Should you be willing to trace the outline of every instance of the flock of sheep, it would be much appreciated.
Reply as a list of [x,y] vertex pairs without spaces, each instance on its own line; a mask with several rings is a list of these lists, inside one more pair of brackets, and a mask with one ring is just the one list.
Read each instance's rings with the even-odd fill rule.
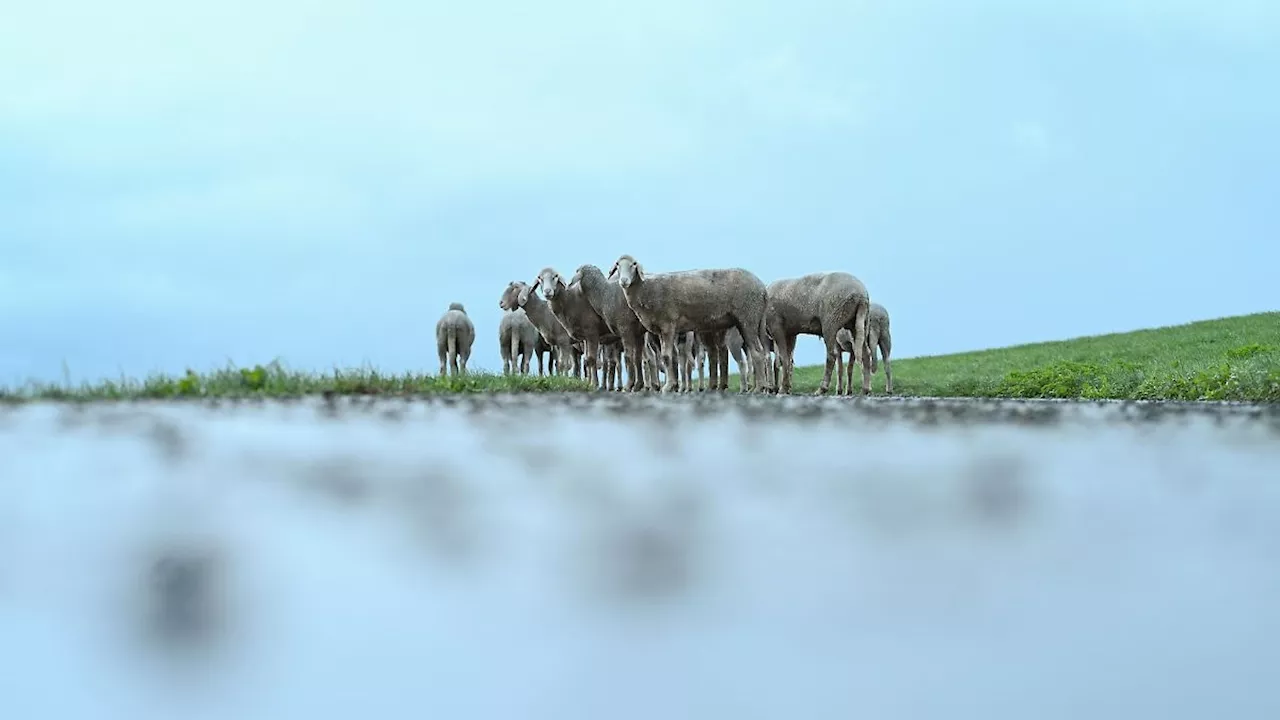
[[[697,389],[727,390],[730,354],[738,365],[742,392],[791,392],[796,338],[801,334],[818,335],[826,345],[825,373],[817,395],[829,392],[833,369],[837,375],[837,394],[852,394],[854,364],[862,365],[862,394],[871,393],[871,375],[878,370],[877,349],[884,366],[887,393],[892,393],[890,318],[882,305],[871,303],[865,284],[847,272],[819,272],[766,284],[754,273],[738,268],[649,273],[630,255],[622,255],[607,273],[591,263],[580,266],[569,280],[548,266],[530,283],[511,281],[498,300],[504,313],[498,331],[504,374],[529,374],[531,358],[536,358],[539,376],[547,372],[587,378],[604,391],[693,391],[693,368],[697,366]],[[435,326],[441,374],[465,372],[476,331],[462,303],[452,303]]]

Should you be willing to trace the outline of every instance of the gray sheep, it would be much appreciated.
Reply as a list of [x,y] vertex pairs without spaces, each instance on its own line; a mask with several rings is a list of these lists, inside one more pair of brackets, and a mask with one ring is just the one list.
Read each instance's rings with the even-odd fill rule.
[[529,374],[531,358],[536,356],[538,365],[538,375],[544,375],[544,359],[545,345],[537,329],[528,318],[524,310],[518,308],[511,311],[505,311],[499,324],[499,342],[504,374]]
[[753,273],[742,268],[710,269],[650,274],[632,256],[624,254],[616,261],[607,277],[617,276],[628,303],[647,330],[658,336],[663,360],[669,370],[663,392],[674,390],[674,377],[677,373],[675,346],[678,332],[703,332],[725,331],[736,326],[742,335],[758,375],[758,387],[766,388],[769,381],[763,372],[764,352],[761,338],[768,296],[765,284]]
[[572,373],[577,366],[577,358],[572,339],[565,328],[554,316],[544,300],[529,291],[529,286],[520,281],[511,281],[500,298],[499,305],[504,310],[523,309],[530,320],[537,329],[549,348],[552,356],[552,373],[557,374]]
[[656,387],[656,383],[652,386],[646,381],[644,373],[645,345],[645,328],[629,305],[620,285],[608,281],[601,269],[593,264],[582,264],[576,271],[568,285],[581,287],[588,302],[606,324],[612,334],[620,338],[622,345],[622,352],[628,377],[626,389],[633,392],[648,387]]
[[[847,272],[820,272],[776,281],[768,286],[768,331],[775,343],[776,358],[775,365],[780,371],[779,393],[791,393],[794,368],[795,341],[799,334],[817,335],[823,338],[826,349],[825,373],[821,384],[815,395],[829,392],[831,377],[839,355],[839,347],[836,337],[842,327],[852,331],[854,347],[865,353],[866,329],[870,303],[869,294],[861,281]],[[870,394],[870,370],[863,357],[863,394]]]
[[455,302],[449,305],[448,309],[437,322],[436,329],[437,346],[440,365],[440,375],[445,376],[451,367],[454,376],[465,372],[475,337],[474,325],[467,315],[463,304]]
[[588,301],[581,284],[570,285],[554,268],[546,267],[539,274],[530,287],[530,293],[540,288],[554,317],[562,324],[573,340],[581,342],[585,376],[600,389],[604,389],[603,378],[598,375],[600,360],[600,346],[604,343],[612,343],[619,339],[617,335],[612,334],[607,324]]
[[[878,370],[877,349],[884,364],[886,377],[885,390],[887,394],[892,394],[892,376],[890,358],[892,344],[887,310],[879,303],[872,303],[868,312],[867,335],[865,346],[866,355],[870,361],[870,371],[873,375]],[[841,362],[845,351],[850,353],[848,372],[848,392],[852,394],[852,374],[854,362],[852,333],[847,329],[842,329],[837,338],[841,351]],[[838,394],[843,394],[845,384],[842,376],[838,385]]]

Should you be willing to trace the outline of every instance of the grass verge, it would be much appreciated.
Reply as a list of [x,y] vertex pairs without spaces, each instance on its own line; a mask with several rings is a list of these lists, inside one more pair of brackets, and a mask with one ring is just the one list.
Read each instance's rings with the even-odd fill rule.
[[17,389],[0,389],[0,400],[15,402],[38,400],[88,401],[99,400],[264,397],[297,397],[330,393],[341,395],[391,395],[457,394],[491,392],[527,392],[584,391],[591,389],[585,382],[564,376],[509,375],[475,372],[456,377],[441,377],[425,374],[387,374],[374,369],[336,370],[329,374],[292,371],[277,362],[250,368],[230,367],[203,374],[190,370],[181,376],[154,374],[142,380],[124,379],[79,385],[31,383]]
[[[1136,331],[946,355],[909,358],[893,361],[895,394],[912,396],[1169,400],[1220,400],[1280,402],[1280,312],[1267,312]],[[797,392],[817,390],[823,373],[822,366],[796,368],[794,387]],[[873,392],[883,393],[884,376],[882,367],[873,378]],[[860,370],[855,372],[855,381],[860,382]]]

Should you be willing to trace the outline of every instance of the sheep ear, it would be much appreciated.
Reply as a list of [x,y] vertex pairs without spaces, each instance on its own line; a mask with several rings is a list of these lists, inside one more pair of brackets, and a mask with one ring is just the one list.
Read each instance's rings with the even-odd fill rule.
[[609,272],[606,277],[606,279],[613,279],[617,275],[618,271],[618,264],[616,261],[612,266]]
[[529,292],[531,293],[537,289],[541,284],[541,274],[535,280],[529,287]]
[[640,263],[636,263],[634,267],[635,267],[636,279],[643,281],[645,278],[645,272],[642,265]]

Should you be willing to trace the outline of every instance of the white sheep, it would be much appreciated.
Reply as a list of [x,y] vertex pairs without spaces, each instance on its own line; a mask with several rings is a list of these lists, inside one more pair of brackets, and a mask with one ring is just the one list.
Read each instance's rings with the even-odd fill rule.
[[499,307],[505,310],[523,309],[530,320],[534,325],[548,347],[552,356],[552,374],[572,373],[577,366],[577,356],[573,347],[573,341],[564,327],[554,316],[544,300],[531,292],[528,285],[520,281],[511,281],[500,297]]
[[475,327],[467,315],[463,304],[455,302],[449,305],[448,309],[437,322],[436,329],[437,346],[440,365],[440,376],[445,376],[451,367],[454,376],[465,372],[475,337]]
[[[676,337],[678,333],[692,331],[700,332],[723,331],[737,325],[757,367],[763,368],[763,346],[760,336],[763,328],[767,293],[764,283],[753,273],[742,268],[710,269],[650,274],[632,256],[623,254],[614,264],[607,277],[617,276],[629,304],[646,328],[658,336],[663,361],[668,367],[668,376],[662,390],[669,393],[674,387]],[[768,382],[762,372],[759,378],[763,388]]]
[[[865,345],[866,356],[870,361],[870,371],[873,375],[879,369],[876,355],[878,349],[886,372],[886,394],[892,394],[892,376],[890,358],[892,344],[887,310],[879,303],[872,303],[869,309],[867,327],[867,337]],[[841,349],[839,366],[843,361],[844,352],[850,352],[848,370],[848,393],[852,393],[852,373],[855,360],[853,352],[853,336],[848,329],[842,329],[837,337]],[[838,366],[838,375],[840,380],[837,393],[842,395],[845,391],[844,377],[839,374],[844,369]]]
[[[827,353],[823,380],[815,395],[829,392],[831,378],[839,353],[836,337],[841,327],[852,330],[854,345],[863,353],[870,302],[869,294],[861,281],[847,272],[819,272],[772,282],[768,288],[767,330],[774,340],[776,355],[775,366],[780,369],[779,393],[791,393],[794,368],[795,341],[799,334],[817,335],[823,338]],[[870,394],[870,366],[863,364],[863,394]]]
[[611,332],[605,321],[589,302],[580,283],[571,285],[554,268],[546,267],[539,274],[530,287],[530,292],[541,290],[553,315],[564,327],[575,341],[582,343],[585,376],[600,389],[605,389],[604,380],[597,373],[600,363],[600,347],[602,343],[612,343],[620,338]]
[[524,310],[518,308],[511,311],[504,311],[499,327],[499,342],[504,374],[529,374],[531,357],[537,356],[539,376],[543,375],[543,353],[538,351],[545,346],[537,329],[528,318]]
[[620,285],[608,281],[602,269],[589,263],[579,266],[569,283],[570,287],[581,287],[587,301],[606,324],[612,334],[620,338],[622,354],[628,376],[626,391],[636,391],[652,387],[645,378],[645,328],[627,302]]

